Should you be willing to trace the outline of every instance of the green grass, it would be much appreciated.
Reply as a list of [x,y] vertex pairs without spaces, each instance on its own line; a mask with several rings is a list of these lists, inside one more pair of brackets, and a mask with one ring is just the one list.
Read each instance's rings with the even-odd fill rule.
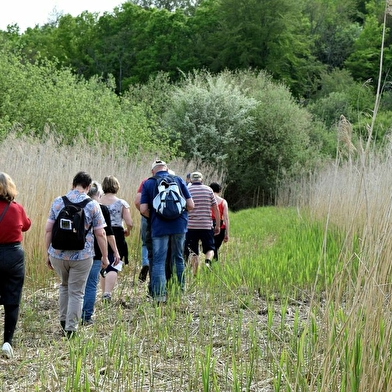
[[270,299],[277,295],[281,296],[301,297],[304,292],[309,292],[314,287],[319,292],[325,290],[327,284],[331,282],[335,273],[340,267],[341,252],[344,242],[344,236],[336,229],[327,231],[321,222],[312,222],[298,215],[297,209],[268,207],[242,211],[232,215],[232,231],[236,235],[233,252],[237,252],[238,262],[229,264],[230,280],[238,285],[246,285],[249,289],[258,291],[263,296]]
[[[94,326],[80,329],[78,336],[68,342],[59,333],[57,314],[57,279],[54,275],[40,291],[26,286],[19,326],[15,338],[16,357],[0,370],[2,390],[13,389],[23,391],[63,390],[68,391],[268,391],[291,390],[288,385],[305,385],[309,358],[316,352],[319,327],[314,318],[308,323],[308,315],[313,313],[308,299],[323,256],[330,267],[326,275],[335,270],[341,238],[338,234],[329,236],[331,252],[322,252],[323,232],[319,225],[306,222],[292,209],[260,208],[231,214],[231,238],[229,243],[223,245],[221,255],[222,263],[213,265],[212,272],[204,268],[195,279],[187,269],[187,291],[181,298],[174,284],[170,292],[168,305],[156,309],[146,298],[146,287],[135,282],[134,265],[129,265],[121,274],[112,305],[103,305],[98,299]],[[320,283],[317,287],[321,294],[324,285]]]

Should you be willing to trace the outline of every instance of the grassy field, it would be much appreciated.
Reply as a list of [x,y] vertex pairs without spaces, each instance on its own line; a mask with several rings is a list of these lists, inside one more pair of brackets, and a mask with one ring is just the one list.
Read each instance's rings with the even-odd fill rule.
[[[148,300],[146,285],[136,282],[140,266],[139,216],[132,205],[131,211],[136,225],[129,241],[132,262],[122,271],[111,304],[103,304],[98,297],[94,325],[80,328],[78,335],[69,341],[62,337],[57,316],[58,278],[45,267],[44,227],[51,201],[69,188],[73,176],[79,169],[88,170],[96,180],[113,173],[121,182],[119,196],[132,203],[138,184],[148,174],[150,158],[129,161],[118,152],[109,154],[109,160],[93,150],[57,150],[51,143],[40,145],[10,140],[6,147],[0,147],[0,156],[4,170],[13,177],[20,191],[19,199],[32,219],[33,227],[25,236],[27,274],[20,318],[14,341],[15,359],[1,361],[1,390],[6,391],[336,391],[389,391],[391,375],[391,320],[389,304],[391,242],[390,237],[391,188],[386,176],[389,161],[385,159],[366,168],[347,166],[327,168],[324,174],[303,184],[302,192],[290,192],[292,207],[273,207],[253,209],[231,214],[231,239],[222,247],[220,264],[214,264],[212,270],[202,269],[196,278],[187,272],[186,292],[181,296],[174,285],[170,288],[167,306],[157,308]],[[189,170],[179,161],[170,165],[181,176]]]

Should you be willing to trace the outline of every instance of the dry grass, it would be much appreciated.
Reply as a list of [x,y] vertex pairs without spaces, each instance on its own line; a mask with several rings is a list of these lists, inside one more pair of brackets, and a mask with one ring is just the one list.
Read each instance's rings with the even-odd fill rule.
[[[167,307],[155,308],[146,297],[146,287],[137,283],[140,260],[139,216],[131,203],[138,185],[148,172],[152,157],[128,159],[119,153],[108,152],[109,160],[92,148],[84,150],[57,149],[52,141],[44,145],[11,139],[0,148],[3,169],[13,177],[20,191],[19,199],[33,220],[33,227],[25,236],[24,244],[28,268],[20,319],[15,338],[16,359],[2,362],[0,390],[7,391],[259,391],[303,390],[313,391],[388,391],[391,378],[392,319],[390,315],[391,269],[392,242],[391,238],[392,178],[390,174],[391,156],[357,157],[346,164],[338,162],[292,188],[290,194],[300,214],[308,214],[315,220],[325,222],[325,232],[335,225],[346,232],[346,242],[336,263],[341,266],[332,283],[321,296],[304,295],[305,301],[266,302],[233,267],[241,260],[242,243],[234,238],[222,249],[221,257],[224,267],[215,269],[210,273],[204,269],[196,280],[188,272],[186,294],[180,298],[173,287]],[[80,169],[86,170],[99,179],[108,174],[114,174],[122,185],[119,196],[129,201],[136,228],[129,240],[131,261],[120,276],[112,304],[105,306],[98,300],[95,326],[81,328],[79,335],[72,341],[65,340],[60,333],[57,316],[58,280],[52,271],[46,270],[43,245],[43,232],[50,204],[55,196],[62,194],[69,188],[73,175]],[[179,160],[170,164],[177,173],[184,175],[189,169]],[[327,252],[330,245],[326,240],[322,252]],[[230,282],[230,270],[234,274]]]
[[[335,162],[321,172],[306,179],[300,185],[296,184],[291,188],[291,203],[297,205],[300,211],[308,211],[314,219],[324,221],[326,232],[332,226],[342,228],[346,234],[346,247],[342,249],[341,257],[344,267],[337,274],[333,283],[326,291],[327,302],[326,307],[330,311],[325,313],[321,324],[324,338],[318,341],[320,360],[320,366],[317,371],[318,376],[323,378],[322,390],[375,391],[390,391],[391,370],[392,320],[390,315],[392,286],[391,274],[392,246],[392,170],[392,156],[389,151],[383,154],[369,154],[358,149],[357,154],[346,162]],[[311,390],[315,389],[318,382],[316,375],[311,384]],[[324,246],[328,250],[328,242]],[[342,370],[347,366],[350,370]]]
[[[57,316],[58,281],[53,277],[41,291],[26,289],[18,328],[15,338],[16,357],[12,360],[1,360],[2,390],[7,391],[154,391],[196,391],[209,390],[232,391],[235,379],[243,386],[249,384],[248,391],[271,391],[276,369],[270,364],[279,361],[275,356],[281,343],[278,336],[266,340],[268,320],[267,304],[256,295],[246,307],[239,306],[238,293],[215,298],[203,293],[202,286],[194,282],[181,301],[172,300],[165,308],[154,308],[146,298],[146,287],[135,283],[132,272],[125,270],[115,291],[114,301],[107,307],[98,300],[94,326],[82,327],[74,340],[68,341],[61,336]],[[292,333],[297,305],[288,307],[285,322],[287,336]],[[211,389],[203,389],[202,367],[211,368]],[[206,353],[210,346],[213,360],[209,364]],[[301,313],[307,314],[309,310],[307,304],[302,304]],[[272,312],[279,315],[281,311],[278,302]],[[240,364],[237,372],[233,366],[234,360]],[[76,380],[79,366],[81,374],[80,380]],[[261,309],[256,315],[252,308]],[[273,322],[279,325],[280,316]],[[87,378],[90,390],[85,386]],[[255,363],[250,362],[253,355]]]
[[[299,321],[309,314],[309,304],[296,302],[282,308],[280,303],[267,304],[257,291],[250,290],[246,282],[232,285],[218,268],[211,271],[203,269],[197,279],[187,272],[187,289],[185,295],[179,296],[174,286],[169,292],[168,304],[161,308],[154,307],[146,296],[147,286],[137,282],[140,265],[139,215],[132,203],[140,181],[149,174],[150,163],[155,157],[126,158],[120,151],[97,152],[95,148],[57,148],[51,139],[44,145],[32,140],[18,140],[11,137],[0,148],[1,169],[13,177],[20,192],[17,199],[25,208],[34,224],[24,238],[27,269],[19,322],[14,341],[16,357],[11,360],[0,359],[0,390],[5,391],[196,391],[231,391],[236,390],[261,391],[273,391],[281,347],[294,334],[295,339]],[[135,223],[134,231],[129,238],[130,263],[121,274],[110,305],[104,305],[98,298],[94,326],[81,328],[76,338],[69,341],[61,335],[58,319],[58,279],[53,271],[47,270],[44,243],[44,228],[52,199],[70,188],[73,175],[80,170],[86,170],[99,180],[109,174],[116,175],[121,185],[119,196],[131,203],[131,213]],[[222,264],[240,256],[233,233],[231,241],[222,247],[220,257]],[[169,163],[178,175],[184,175],[193,169],[180,160]],[[209,168],[197,168],[207,174]],[[209,177],[206,181],[220,179]]]
[[[118,197],[126,200],[130,205],[135,227],[129,241],[132,250],[140,246],[139,228],[140,224],[140,215],[133,203],[137,189],[141,181],[150,175],[151,162],[157,157],[140,155],[133,157],[127,157],[124,151],[114,150],[110,148],[96,147],[81,144],[73,148],[69,146],[60,148],[54,140],[50,139],[44,144],[32,139],[20,139],[10,136],[0,147],[0,160],[2,164],[1,170],[8,173],[15,180],[19,193],[17,199],[24,207],[32,222],[32,228],[24,235],[24,247],[27,257],[27,284],[39,287],[49,276],[45,267],[46,251],[44,247],[44,229],[51,204],[54,198],[65,193],[71,188],[73,176],[80,170],[85,170],[95,179],[101,182],[106,175],[113,175],[117,177],[121,186]],[[184,178],[188,172],[195,170],[191,165],[179,159],[168,161],[171,169]],[[212,169],[207,167],[199,167],[206,175],[206,180],[220,180],[213,176]],[[133,257],[140,261],[139,252],[134,252]],[[166,160],[165,156],[159,157]]]

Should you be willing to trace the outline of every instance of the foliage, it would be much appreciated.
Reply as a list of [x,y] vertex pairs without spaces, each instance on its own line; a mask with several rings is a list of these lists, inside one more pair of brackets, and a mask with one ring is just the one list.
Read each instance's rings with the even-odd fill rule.
[[355,123],[363,117],[367,118],[373,109],[374,103],[374,97],[370,83],[363,83],[355,82],[349,72],[345,70],[334,69],[330,72],[326,72],[321,75],[319,84],[319,88],[316,95],[310,101],[307,106],[310,112],[319,118],[329,128],[336,126],[342,114],[351,122]]
[[[227,71],[216,76],[203,71],[185,76],[184,80],[174,91],[164,117],[164,125],[171,133],[173,140],[180,140],[180,149],[188,160],[212,163],[225,174],[229,200],[233,209],[240,208],[246,205],[257,205],[270,202],[274,199],[273,190],[282,175],[292,174],[312,158],[317,156],[317,151],[321,148],[319,128],[313,126],[311,116],[305,109],[298,106],[285,86],[274,83],[266,73],[243,72],[233,73]],[[317,130],[313,139],[311,136],[313,129]]]
[[171,97],[170,103],[167,107],[164,119],[164,126],[172,132],[172,140],[180,140],[180,148],[189,160],[194,160],[199,163],[203,162],[216,164],[219,169],[225,168],[231,152],[235,144],[245,137],[249,138],[252,134],[252,128],[253,118],[250,112],[256,105],[255,100],[248,98],[240,92],[239,88],[230,79],[230,73],[226,72],[214,77],[208,73],[199,72],[188,75],[184,80],[174,91]]
[[318,60],[329,67],[328,69],[342,67],[346,59],[352,52],[354,43],[360,33],[361,26],[355,19],[358,14],[356,4],[357,0],[336,1],[332,0],[309,0],[305,2],[304,11],[308,18],[309,22],[310,35],[313,37],[314,42],[313,53]]
[[[151,77],[147,83],[131,85],[129,90],[123,96],[121,101],[124,108],[128,105],[131,111],[133,107],[139,108],[145,115],[148,120],[148,127],[151,131],[151,144],[155,142],[155,139],[159,138],[159,142],[157,142],[155,148],[151,145],[151,150],[156,152],[156,154],[161,156],[162,152],[161,146],[166,142],[166,134],[161,125],[161,120],[167,107],[170,96],[175,86],[170,83],[169,76],[164,73],[160,73],[155,77]],[[171,148],[167,147],[163,150],[168,158],[173,151],[179,156],[183,154],[179,147],[179,143],[172,141],[167,135],[167,142],[171,144]]]
[[[391,139],[392,133],[392,111],[385,110],[378,113],[374,126],[373,137],[374,144],[378,147],[382,147],[389,144]],[[371,123],[371,117],[369,112],[368,116],[362,116],[356,124],[355,122],[354,129],[356,134],[364,140],[367,140],[368,136],[368,130]]]
[[[364,1],[308,0],[295,1],[253,0],[149,0],[134,0],[126,2],[101,16],[86,12],[74,18],[70,15],[58,15],[55,21],[29,29],[18,38],[18,26],[10,26],[5,38],[16,48],[23,51],[26,57],[35,62],[38,56],[59,60],[59,65],[72,67],[75,72],[89,78],[95,75],[106,77],[110,74],[114,75],[118,92],[125,92],[132,83],[146,83],[150,77],[161,71],[167,72],[173,81],[181,77],[179,71],[187,72],[204,67],[213,73],[225,70],[250,69],[265,70],[276,79],[286,83],[297,98],[312,93],[313,84],[323,70],[344,67],[350,69],[355,78],[375,77],[378,66],[376,61],[379,51],[382,5],[374,0],[368,1],[365,9]],[[390,56],[387,48],[386,55],[389,61]]]
[[376,16],[372,15],[369,15],[366,20],[363,30],[354,45],[355,50],[348,58],[345,63],[346,68],[351,72],[354,78],[364,81],[370,79],[377,80],[379,67],[380,57],[379,51],[375,51],[374,47],[381,48],[382,36],[382,27],[378,22]]
[[180,9],[184,10],[187,14],[192,14],[202,1],[203,0],[131,0],[132,3],[140,6],[144,8],[150,8],[157,7],[155,8],[165,9],[169,11],[175,11],[176,9]]
[[212,63],[205,63],[205,66],[215,72],[219,72],[226,68],[231,70],[262,69],[266,70],[276,79],[283,81],[290,86],[295,95],[300,96],[306,91],[311,80],[322,68],[315,60],[311,52],[311,46],[312,42],[308,33],[308,24],[303,13],[303,1],[296,1],[286,0],[282,1],[266,0],[259,1],[247,0],[239,2],[235,0],[225,0],[216,2],[212,1],[206,4],[212,4],[212,10],[219,16],[217,26],[211,34],[210,40],[212,44],[209,49],[210,57],[214,59]]
[[6,126],[18,124],[21,133],[31,133],[39,137],[46,137],[45,127],[49,126],[50,132],[55,134],[62,143],[72,144],[80,138],[90,143],[100,143],[126,145],[130,153],[143,149],[147,151],[167,148],[165,136],[152,134],[149,121],[142,107],[136,105],[132,106],[113,92],[113,79],[109,80],[110,85],[103,83],[96,77],[86,80],[73,75],[69,69],[58,69],[55,64],[45,60],[39,65],[21,62],[22,59],[4,51],[0,51],[0,103],[0,118],[4,119],[2,125],[1,134],[5,136],[11,129]]

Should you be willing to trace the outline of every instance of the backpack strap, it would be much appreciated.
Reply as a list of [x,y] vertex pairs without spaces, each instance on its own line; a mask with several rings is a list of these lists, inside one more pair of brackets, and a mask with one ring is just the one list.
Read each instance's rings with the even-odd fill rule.
[[65,205],[75,205],[80,207],[83,208],[90,202],[93,200],[89,197],[84,200],[80,202],[75,203],[70,201],[66,196],[62,196],[62,199]]
[[173,175],[161,176],[155,175],[149,178],[155,179],[157,182],[161,179],[167,179],[167,180],[172,182],[176,180],[175,179]]
[[5,215],[10,205],[10,202],[9,202],[4,209],[0,217],[0,223],[1,221]]
[[[84,200],[80,202],[76,203],[71,202],[66,196],[62,196],[62,200],[63,200],[65,206],[68,205],[74,205],[78,206],[82,208],[85,208],[88,203],[92,201],[93,200],[89,197]],[[90,231],[93,225],[91,221],[91,223],[89,227],[86,231],[86,233]]]

